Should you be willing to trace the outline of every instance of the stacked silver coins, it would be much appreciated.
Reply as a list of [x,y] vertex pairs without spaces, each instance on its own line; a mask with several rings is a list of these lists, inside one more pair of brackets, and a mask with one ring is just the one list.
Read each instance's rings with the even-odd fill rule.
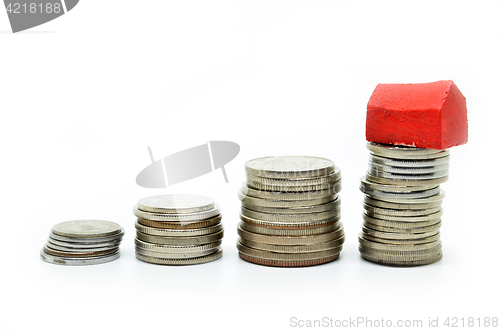
[[150,263],[164,265],[194,265],[214,261],[222,257],[221,246],[223,235],[220,210],[217,204],[209,197],[185,194],[176,194],[174,195],[163,195],[150,197],[139,200],[133,211],[134,215],[138,217],[135,225],[136,229],[135,249],[137,259]]
[[125,231],[117,224],[109,221],[91,220],[74,220],[60,223],[54,226],[51,231],[47,242],[40,252],[41,259],[46,262],[61,265],[75,265],[75,266],[100,264],[115,260],[120,257],[119,246]]
[[340,217],[340,197],[337,195],[341,188],[341,171],[331,160],[315,157],[301,156],[262,157],[246,162],[245,167],[247,180],[239,192],[239,198],[242,203],[238,233],[240,237],[237,243],[239,255],[243,260],[262,265],[282,267],[296,267],[317,265],[333,261],[339,257],[344,241],[344,232]]
[[359,251],[364,259],[381,264],[401,266],[413,266],[429,264],[439,261],[442,257],[442,245],[440,239],[440,231],[442,211],[441,206],[445,194],[438,185],[448,180],[449,150],[440,150],[367,143],[367,147],[370,151],[368,172],[361,180],[360,190],[365,193],[362,231],[359,236]]

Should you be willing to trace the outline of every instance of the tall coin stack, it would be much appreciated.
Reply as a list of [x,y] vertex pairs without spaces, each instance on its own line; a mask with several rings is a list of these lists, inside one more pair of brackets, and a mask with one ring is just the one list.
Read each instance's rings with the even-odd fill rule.
[[367,147],[370,151],[368,172],[361,180],[360,190],[365,194],[362,232],[359,236],[359,250],[363,258],[372,262],[389,265],[404,266],[413,266],[429,264],[439,261],[442,257],[440,235],[441,217],[443,213],[441,207],[444,195],[439,185],[448,179],[449,150],[441,150],[378,144],[368,142]]
[[137,259],[150,263],[164,265],[191,265],[212,262],[222,257],[221,245],[223,236],[223,228],[219,206],[209,197],[185,194],[176,194],[174,195],[163,195],[150,197],[139,200],[133,211],[134,215],[138,217],[135,225],[136,229],[135,249]]
[[40,252],[41,259],[46,262],[61,265],[70,265],[79,266],[100,264],[116,260],[120,257],[119,246],[125,231],[117,224],[109,221],[93,220],[76,220],[59,223],[52,228],[47,242]]
[[261,157],[247,162],[245,166],[247,180],[239,192],[239,198],[242,203],[238,233],[240,237],[237,243],[239,255],[243,260],[262,265],[282,267],[296,267],[317,265],[333,261],[339,257],[344,241],[344,232],[340,217],[340,199],[337,194],[341,188],[341,171],[332,161],[323,158],[302,156]]

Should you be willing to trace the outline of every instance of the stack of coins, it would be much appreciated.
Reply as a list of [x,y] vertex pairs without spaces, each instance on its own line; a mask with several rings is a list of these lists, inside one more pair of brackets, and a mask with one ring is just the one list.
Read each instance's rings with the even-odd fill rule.
[[125,231],[117,224],[109,221],[91,220],[76,220],[59,223],[52,228],[48,241],[42,249],[40,253],[41,259],[46,262],[61,265],[94,265],[109,262],[120,258],[119,247]]
[[440,231],[442,211],[441,206],[445,194],[438,185],[448,180],[449,150],[439,150],[366,143],[370,152],[368,173],[361,180],[360,190],[365,194],[364,202],[363,227],[359,237],[359,251],[364,259],[381,264],[403,266],[413,266],[429,264],[439,261],[442,257]]
[[344,241],[344,232],[340,217],[340,199],[337,195],[341,188],[341,170],[330,160],[316,157],[300,156],[281,156],[260,158],[248,161],[245,166],[247,180],[238,194],[242,203],[238,233],[240,237],[237,243],[239,255],[243,260],[262,265],[284,267],[312,266],[333,261],[339,257]]
[[177,194],[173,195],[163,195],[150,197],[139,200],[134,209],[134,215],[138,217],[135,225],[136,229],[135,249],[137,259],[150,263],[164,265],[191,265],[209,262],[219,259],[222,255],[221,245],[223,236],[223,229],[219,207],[212,199],[204,196],[184,194]]

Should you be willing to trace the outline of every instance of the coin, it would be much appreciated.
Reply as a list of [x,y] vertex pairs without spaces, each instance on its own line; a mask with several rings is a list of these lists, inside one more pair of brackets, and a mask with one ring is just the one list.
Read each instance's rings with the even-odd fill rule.
[[70,248],[92,249],[97,248],[112,247],[117,246],[121,243],[121,238],[118,240],[99,242],[68,242],[57,240],[49,236],[48,241],[53,244],[69,248]]
[[296,222],[291,222],[275,221],[277,222],[270,221],[266,221],[254,219],[240,214],[240,219],[246,223],[246,224],[263,228],[274,229],[280,229],[291,230],[295,229],[300,230],[308,229],[323,228],[328,226],[333,225],[340,219],[340,214],[335,217],[323,220],[316,221]]
[[260,185],[272,186],[283,187],[291,186],[292,187],[303,186],[307,186],[327,184],[337,183],[341,177],[341,173],[340,168],[336,167],[335,171],[325,176],[315,177],[289,178],[269,178],[261,177],[257,176],[247,175],[247,182],[251,187],[255,184]]
[[439,190],[438,184],[420,185],[416,187],[415,186],[401,185],[397,185],[393,183],[381,183],[375,182],[369,179],[369,175],[361,177],[361,189],[364,193],[363,189],[375,190],[384,192],[399,193],[407,193],[422,192],[424,191],[433,193],[430,195],[435,195]]
[[416,221],[411,218],[406,218],[402,220],[384,220],[376,218],[371,217],[363,213],[363,217],[364,221],[373,224],[383,227],[393,228],[398,229],[406,229],[419,228],[433,225],[439,223],[441,220],[441,218],[430,219],[422,221],[416,220]]
[[369,163],[377,164],[384,166],[391,166],[403,168],[417,168],[437,166],[449,165],[450,155],[438,158],[428,159],[397,159],[377,156],[370,153],[369,158]]
[[176,237],[180,237],[199,236],[211,234],[219,231],[223,228],[221,223],[207,227],[203,228],[195,229],[161,229],[145,226],[137,222],[136,222],[135,226],[136,230],[142,233],[147,234],[158,236]]
[[341,223],[336,229],[326,233],[311,235],[293,236],[260,234],[249,231],[243,228],[241,222],[237,230],[240,237],[249,241],[260,242],[258,243],[277,245],[312,245],[337,239],[341,238],[344,234],[343,227]]
[[383,172],[394,174],[419,175],[417,174],[430,174],[440,172],[448,172],[449,168],[449,163],[439,165],[435,165],[419,167],[406,167],[386,165],[375,163],[373,162],[369,162],[368,167],[370,171]]
[[215,208],[215,203],[213,199],[201,195],[185,194],[168,194],[164,195],[160,195],[144,198],[138,201],[137,206],[138,210],[154,213],[181,214],[204,212]]
[[436,180],[445,177],[449,176],[449,170],[426,173],[411,173],[413,174],[405,173],[404,174],[398,173],[388,172],[376,169],[377,168],[370,168],[368,171],[368,176],[379,177],[392,180],[401,181],[410,181]]
[[201,212],[195,213],[173,214],[154,213],[142,211],[137,208],[137,206],[134,207],[133,212],[136,217],[148,220],[165,222],[169,222],[174,221],[174,222],[185,221],[185,222],[192,221],[198,221],[214,217],[220,214],[219,206],[215,203],[215,208]]
[[388,265],[401,266],[418,266],[432,264],[437,262],[441,260],[442,258],[442,253],[440,253],[440,254],[434,257],[429,258],[425,260],[400,261],[389,260],[381,258],[376,258],[363,254],[361,254],[362,258],[368,261],[380,264]]
[[135,252],[143,256],[156,258],[169,259],[187,259],[200,257],[212,254],[218,251],[219,247],[212,248],[210,249],[191,252],[179,253],[168,253],[149,250],[144,249],[136,247]]
[[406,245],[402,244],[387,244],[374,242],[367,240],[360,234],[358,238],[360,243],[365,249],[369,249],[369,248],[382,250],[389,251],[391,250],[396,251],[415,251],[428,249],[433,248],[441,244],[440,239],[432,242],[420,244],[410,244]]
[[112,222],[99,220],[76,220],[72,221],[68,221],[57,224],[52,228],[52,233],[60,237],[73,238],[90,238],[109,237],[118,234],[124,230],[117,224]]
[[61,251],[50,248],[47,245],[43,247],[43,251],[47,254],[49,254],[53,256],[73,258],[84,258],[101,256],[111,254],[117,252],[119,248],[117,247],[115,248],[102,251],[95,252],[81,251],[81,250],[77,252],[75,251],[73,252]]
[[219,215],[212,218],[202,220],[198,221],[171,221],[167,222],[146,220],[138,217],[137,222],[138,223],[145,226],[162,229],[197,229],[212,226],[220,223],[223,216]]
[[345,235],[337,239],[317,244],[309,245],[284,245],[268,244],[251,241],[241,238],[239,239],[240,243],[246,246],[251,248],[274,252],[283,253],[303,253],[320,251],[330,249],[341,246],[345,240]]
[[319,265],[327,263],[334,261],[338,258],[340,254],[337,254],[326,258],[322,258],[313,260],[291,261],[285,261],[271,260],[256,258],[250,256],[239,252],[240,258],[248,262],[261,265],[276,267],[303,267]]
[[119,240],[123,237],[124,233],[123,227],[122,229],[121,227],[121,232],[109,236],[103,237],[102,236],[96,237],[70,237],[58,235],[56,234],[52,231],[50,233],[50,237],[57,240],[72,243],[101,243]]
[[241,209],[241,215],[254,219],[258,220],[274,222],[312,222],[325,220],[330,219],[336,217],[340,214],[340,208],[335,209],[327,211],[307,214],[272,214],[253,211],[243,207]]
[[334,194],[340,193],[341,182],[331,183],[327,183],[315,185],[291,186],[284,186],[266,185],[258,183],[252,183],[247,181],[247,185],[252,188],[265,191],[280,192],[289,192],[300,193],[314,191],[328,190]]
[[404,252],[400,252],[392,251],[388,252],[382,251],[375,251],[367,250],[362,247],[359,247],[359,251],[363,256],[368,257],[379,260],[387,261],[387,262],[391,261],[395,263],[402,262],[412,262],[422,260],[426,260],[437,256],[441,254],[441,248],[439,245],[437,248],[429,250],[424,251]]
[[276,208],[278,207],[264,207],[252,204],[248,204],[242,201],[242,206],[250,210],[263,213],[272,214],[308,214],[321,212],[333,210],[340,210],[340,200],[338,197],[336,200],[329,202],[312,206],[300,207]]
[[440,150],[419,148],[413,147],[389,145],[380,144],[371,142],[367,142],[367,147],[374,155],[380,156],[398,159],[426,159],[442,157],[450,155],[448,150]]
[[222,249],[220,249],[212,254],[200,257],[181,259],[177,259],[159,258],[147,256],[141,255],[143,254],[136,253],[136,258],[144,262],[155,264],[164,265],[193,265],[205,263],[212,262],[221,258],[222,256]]
[[120,252],[118,251],[114,253],[96,257],[76,258],[72,258],[56,256],[47,253],[42,249],[40,252],[40,256],[43,261],[54,264],[76,266],[93,265],[105,263],[113,261],[120,257]]
[[415,227],[415,226],[403,228],[399,227],[386,226],[382,226],[377,224],[370,223],[366,221],[362,224],[367,228],[379,231],[386,232],[397,233],[420,234],[426,233],[433,232],[441,227],[441,223],[440,221],[434,224],[420,227]]
[[238,193],[238,198],[242,201],[242,205],[249,209],[256,210],[255,208],[267,208],[286,209],[290,208],[305,209],[308,207],[312,207],[325,204],[334,201],[338,204],[340,204],[340,198],[335,195],[327,195],[326,197],[310,199],[306,200],[293,200],[289,201],[283,200],[272,200],[260,198],[256,198],[242,193],[242,189],[240,189]]
[[415,239],[407,239],[401,238],[393,239],[381,238],[376,236],[370,235],[364,232],[361,233],[363,238],[370,241],[375,242],[386,244],[403,245],[415,245],[428,243],[436,241],[440,239],[440,233],[435,234],[428,237]]
[[258,226],[252,225],[246,222],[240,222],[240,227],[245,230],[255,233],[260,234],[274,236],[310,236],[320,234],[328,233],[337,230],[341,226],[341,222],[336,222],[330,225],[326,225],[321,227],[316,228],[312,228],[286,229],[288,228],[278,229]]
[[137,239],[147,242],[151,243],[167,245],[176,245],[180,246],[193,245],[199,245],[213,242],[219,240],[223,238],[223,230],[207,235],[200,236],[184,237],[171,237],[157,236],[145,234],[138,232],[136,234]]
[[304,156],[271,156],[250,160],[245,163],[245,170],[248,175],[270,178],[305,178],[325,176],[335,171],[335,164],[330,160],[318,157]]
[[312,260],[316,259],[325,258],[338,254],[342,250],[341,246],[332,248],[325,250],[316,252],[304,253],[280,253],[272,252],[261,250],[254,249],[241,244],[238,240],[237,245],[238,251],[248,256],[256,258],[270,260],[291,261]]
[[392,216],[371,212],[372,215],[368,215],[365,210],[364,214],[371,217],[379,219],[391,221],[408,222],[423,222],[427,221],[440,219],[443,214],[442,210],[439,211],[432,214],[420,216]]
[[55,244],[49,241],[47,241],[45,245],[50,248],[61,252],[71,252],[80,253],[89,252],[87,253],[98,252],[107,251],[112,249],[116,247],[118,247],[119,246],[114,244],[110,245],[107,245],[103,247],[96,247],[92,248],[86,247],[67,247]]
[[[424,209],[440,207],[442,204],[442,199],[436,200],[429,202],[422,202],[414,201],[420,199],[412,199],[411,202],[393,202],[393,199],[389,199],[385,201],[384,200],[371,198],[370,196],[365,196],[364,201],[365,204],[376,207],[381,208],[393,209],[398,210],[420,210]],[[444,196],[444,191],[442,195]]]
[[438,207],[422,209],[404,209],[406,210],[373,207],[373,206],[364,203],[365,214],[375,217],[379,215],[383,215],[397,217],[404,217],[423,216],[433,214],[438,212],[442,210],[440,206]]
[[366,178],[368,181],[375,182],[380,184],[393,185],[400,187],[401,186],[422,187],[422,186],[426,187],[441,184],[448,180],[448,176],[441,177],[432,179],[425,179],[421,180],[417,179],[393,179],[380,177],[371,175],[367,173]]
[[276,201],[288,201],[307,200],[319,198],[330,197],[334,196],[340,192],[341,188],[341,184],[339,183],[333,186],[326,189],[318,190],[307,191],[287,192],[283,192],[282,190],[270,191],[266,191],[252,188],[247,185],[247,182],[244,182],[241,190],[244,195],[248,195],[252,197]]
[[167,245],[150,243],[143,241],[139,239],[135,238],[135,242],[136,248],[140,248],[146,250],[154,251],[159,252],[171,254],[196,252],[210,250],[208,249],[216,248],[220,246],[223,240],[219,240],[209,243],[205,244],[181,246]]

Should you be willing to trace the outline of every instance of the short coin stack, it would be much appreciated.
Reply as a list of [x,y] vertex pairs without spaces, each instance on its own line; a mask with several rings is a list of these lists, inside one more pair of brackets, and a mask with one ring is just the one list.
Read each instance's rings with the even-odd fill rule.
[[135,225],[136,229],[135,249],[137,259],[150,263],[164,265],[192,265],[215,261],[222,256],[221,246],[223,235],[223,229],[219,207],[211,198],[203,196],[186,194],[175,194],[148,197],[140,200],[134,208],[134,215],[138,217]]
[[59,223],[52,228],[48,241],[42,249],[40,253],[41,259],[46,262],[61,265],[72,265],[76,266],[101,264],[115,260],[120,257],[119,248],[124,231],[118,224],[109,221],[93,220],[77,220]]
[[245,166],[247,180],[238,194],[242,203],[238,233],[240,237],[237,243],[240,257],[244,260],[263,265],[282,267],[296,267],[317,265],[333,261],[339,257],[344,241],[344,232],[340,217],[340,199],[337,195],[341,188],[341,170],[330,160],[316,157],[300,156],[281,156],[260,158],[248,161]]
[[439,261],[442,257],[440,231],[442,211],[441,206],[444,194],[438,185],[448,180],[449,150],[440,150],[367,143],[367,147],[371,153],[369,159],[369,169],[365,177],[361,179],[360,189],[365,195],[364,202],[363,227],[359,237],[359,248],[362,258],[380,264],[403,266],[413,266],[429,264]]

